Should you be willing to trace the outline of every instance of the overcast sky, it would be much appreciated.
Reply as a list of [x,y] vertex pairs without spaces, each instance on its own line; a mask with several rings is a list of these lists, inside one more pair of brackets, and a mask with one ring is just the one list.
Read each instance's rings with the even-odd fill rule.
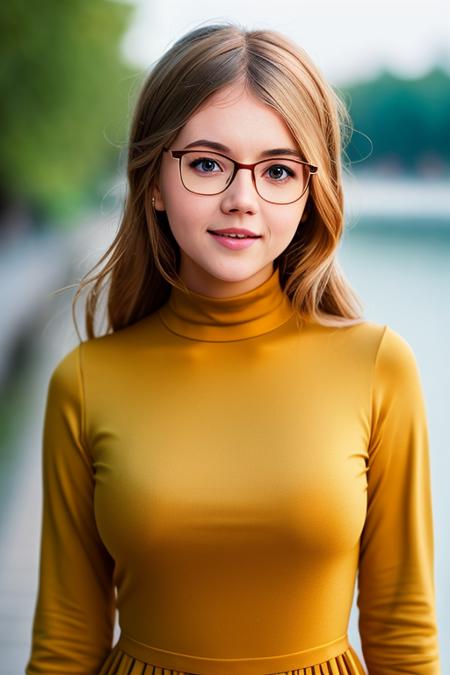
[[450,0],[414,1],[410,0],[258,0],[251,2],[244,0],[225,0],[220,3],[208,0],[128,0],[136,6],[136,14],[123,43],[123,51],[127,59],[136,65],[148,67],[181,35],[200,23],[209,23],[215,20],[231,19],[243,24],[245,28],[272,28],[283,32],[303,47],[326,76],[336,85],[373,76],[384,66],[406,77],[413,77],[423,74],[438,60],[450,71]]

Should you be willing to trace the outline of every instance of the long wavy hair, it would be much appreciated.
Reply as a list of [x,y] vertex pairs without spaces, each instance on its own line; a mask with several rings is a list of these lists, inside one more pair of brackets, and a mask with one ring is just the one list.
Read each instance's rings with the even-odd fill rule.
[[[271,30],[248,30],[231,22],[196,27],[176,41],[152,67],[139,92],[132,116],[127,159],[127,187],[119,229],[112,243],[96,264],[78,283],[72,306],[75,323],[75,304],[85,285],[93,284],[86,298],[85,317],[88,339],[96,337],[94,327],[101,291],[106,290],[107,333],[117,331],[158,310],[168,299],[172,285],[187,290],[179,275],[180,251],[172,232],[165,212],[156,212],[151,204],[151,196],[158,177],[163,147],[169,146],[192,115],[214,92],[237,81],[245,83],[253,94],[280,114],[296,141],[301,154],[319,168],[311,182],[304,213],[293,238],[285,250],[273,263],[279,268],[281,285],[291,302],[300,321],[307,318],[323,325],[340,327],[362,322],[362,303],[343,275],[336,256],[344,225],[344,205],[341,173],[344,165],[342,155],[347,131],[351,129],[349,113],[343,100],[325,79],[304,50],[281,33]],[[100,272],[92,274],[100,266]]]

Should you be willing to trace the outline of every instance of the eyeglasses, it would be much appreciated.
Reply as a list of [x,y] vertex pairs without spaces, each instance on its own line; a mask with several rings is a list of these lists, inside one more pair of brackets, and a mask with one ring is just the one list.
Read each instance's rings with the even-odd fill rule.
[[163,150],[170,153],[172,157],[179,160],[180,177],[183,185],[188,191],[203,195],[215,195],[225,191],[232,183],[239,169],[247,169],[252,171],[253,182],[256,190],[260,197],[266,201],[276,204],[288,204],[298,201],[307,190],[311,175],[317,173],[318,167],[305,161],[282,158],[273,158],[259,161],[252,164],[246,164],[240,163],[223,154],[201,150],[171,150],[167,147]]

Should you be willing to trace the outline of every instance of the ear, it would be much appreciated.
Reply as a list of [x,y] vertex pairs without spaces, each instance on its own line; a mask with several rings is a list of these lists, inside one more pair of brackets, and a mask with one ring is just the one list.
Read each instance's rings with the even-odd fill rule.
[[152,191],[152,195],[151,196],[155,198],[155,202],[154,206],[155,210],[162,211],[166,210],[165,209],[163,198],[158,184],[155,184],[155,185]]

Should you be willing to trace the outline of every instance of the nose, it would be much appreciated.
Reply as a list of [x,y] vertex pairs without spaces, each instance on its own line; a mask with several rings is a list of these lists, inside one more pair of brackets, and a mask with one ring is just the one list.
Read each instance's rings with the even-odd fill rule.
[[259,196],[254,185],[252,173],[251,169],[246,169],[240,168],[237,172],[232,182],[222,194],[222,209],[226,212],[232,211],[255,212],[258,208],[258,202]]

